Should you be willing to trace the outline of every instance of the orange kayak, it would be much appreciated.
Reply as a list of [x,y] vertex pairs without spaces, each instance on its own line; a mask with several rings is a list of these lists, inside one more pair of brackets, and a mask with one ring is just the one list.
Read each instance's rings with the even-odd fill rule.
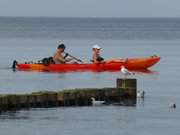
[[80,64],[52,64],[46,65],[39,63],[29,63],[21,64],[16,63],[15,67],[19,70],[29,70],[44,71],[59,72],[76,71],[111,71],[120,70],[121,68],[121,66],[125,66],[127,69],[132,70],[145,70],[151,67],[160,61],[160,57],[156,56],[149,56],[151,57],[143,58],[130,58],[122,60],[122,62],[101,63],[97,64],[92,63]]

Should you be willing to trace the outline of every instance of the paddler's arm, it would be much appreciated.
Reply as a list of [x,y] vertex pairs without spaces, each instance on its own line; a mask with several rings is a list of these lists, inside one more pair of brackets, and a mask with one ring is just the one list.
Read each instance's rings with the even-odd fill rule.
[[70,58],[66,58],[65,61],[65,63],[68,62],[72,61],[74,59]]

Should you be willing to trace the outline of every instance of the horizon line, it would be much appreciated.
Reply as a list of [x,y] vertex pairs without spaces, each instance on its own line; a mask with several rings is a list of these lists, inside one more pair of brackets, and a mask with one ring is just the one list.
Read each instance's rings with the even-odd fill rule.
[[85,18],[86,20],[86,18],[99,19],[97,18],[102,19],[110,19],[108,18],[112,19],[110,18],[114,19],[112,18],[117,19],[176,19],[180,18],[180,17],[91,17],[81,16],[83,17],[79,16],[80,17],[76,16],[78,17],[71,16],[73,17],[69,16],[1,16],[0,14],[0,18],[83,18],[81,19]]

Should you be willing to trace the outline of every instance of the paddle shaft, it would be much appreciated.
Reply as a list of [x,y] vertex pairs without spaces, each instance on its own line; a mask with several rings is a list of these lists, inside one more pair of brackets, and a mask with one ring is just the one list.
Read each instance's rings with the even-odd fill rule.
[[67,53],[69,57],[74,58],[72,59],[79,61],[77,62],[85,63],[83,61],[73,56],[68,53],[64,52],[66,55]]

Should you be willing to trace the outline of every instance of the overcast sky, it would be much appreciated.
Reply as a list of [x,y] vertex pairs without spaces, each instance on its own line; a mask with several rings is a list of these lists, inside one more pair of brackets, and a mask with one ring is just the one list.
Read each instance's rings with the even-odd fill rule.
[[38,16],[59,17],[180,17],[180,0],[0,0],[0,16]]

